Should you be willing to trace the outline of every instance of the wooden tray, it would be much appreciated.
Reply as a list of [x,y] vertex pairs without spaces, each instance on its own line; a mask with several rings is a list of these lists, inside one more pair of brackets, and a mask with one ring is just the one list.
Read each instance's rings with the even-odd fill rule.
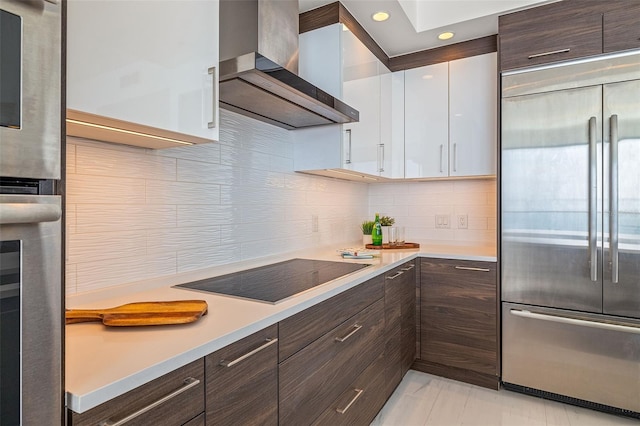
[[137,326],[183,324],[193,322],[199,319],[202,315],[206,315],[208,306],[205,300],[181,300],[179,301],[149,302],[139,302],[122,305],[115,308],[86,310],[66,310],[65,314],[66,324],[100,321],[106,326]]
[[384,250],[389,249],[413,249],[418,248],[421,246],[417,243],[406,242],[401,245],[396,245],[392,246],[388,244],[384,244],[380,246],[378,245],[368,244],[367,243],[365,247],[368,249]]

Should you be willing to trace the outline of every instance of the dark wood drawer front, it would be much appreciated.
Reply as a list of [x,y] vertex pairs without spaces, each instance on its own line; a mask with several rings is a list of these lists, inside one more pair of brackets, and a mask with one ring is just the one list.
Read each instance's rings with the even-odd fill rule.
[[505,70],[526,67],[594,55],[602,53],[602,15],[591,5],[583,7],[575,4],[577,2],[560,2],[534,8],[520,12],[504,15],[499,18],[499,46],[501,70]]
[[207,379],[207,424],[218,425],[276,425],[278,413],[277,385],[278,377],[277,372],[278,368],[277,359],[278,354],[277,325],[273,325],[211,354],[206,357]]
[[293,425],[297,426],[311,423],[320,416],[323,412],[355,379],[367,366],[381,354],[384,347],[384,300],[380,300],[346,321],[280,364],[279,373],[279,420],[281,425]]
[[[169,426],[176,425],[182,425],[204,411],[204,385],[205,381],[204,372],[204,359],[200,359],[163,376],[81,414],[70,412],[70,424],[74,426],[86,425],[94,426],[107,420],[118,421],[141,410],[159,400],[181,389],[186,389],[165,402],[133,419],[127,423],[128,426],[160,424]],[[195,380],[200,382],[195,384]]]
[[603,19],[603,35],[604,53],[612,52],[624,50],[640,48],[640,3],[629,2],[624,9],[605,13]]
[[366,425],[370,424],[384,404],[387,398],[383,390],[385,386],[384,363],[385,365],[384,357],[381,356],[368,367],[364,371],[325,411],[313,424],[316,425],[337,426],[344,425]]
[[423,259],[421,266],[421,335],[420,356],[421,360],[497,376],[497,297],[496,264],[488,262],[458,261],[433,259]]
[[405,273],[402,292],[401,313],[401,367],[402,377],[409,370],[415,359],[416,353],[416,293],[416,262],[415,260],[405,264],[402,269]]
[[283,361],[360,311],[384,296],[384,276],[379,276],[372,279],[284,320],[279,323],[280,340],[279,345],[279,361]]
[[182,426],[205,426],[205,414],[203,413],[186,423]]

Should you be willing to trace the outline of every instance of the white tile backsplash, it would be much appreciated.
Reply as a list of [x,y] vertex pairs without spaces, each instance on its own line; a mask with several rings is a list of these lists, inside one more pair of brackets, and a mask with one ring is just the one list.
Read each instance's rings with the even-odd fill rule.
[[[372,219],[376,212],[393,217],[397,226],[405,226],[405,237],[407,241],[424,240],[434,243],[461,243],[496,244],[496,179],[484,179],[480,180],[433,181],[417,182],[391,183],[369,185],[369,214]],[[450,229],[435,229],[435,215],[448,215],[450,219]],[[468,215],[468,229],[457,229],[457,215]]]
[[[363,184],[293,173],[293,148],[291,132],[225,111],[221,111],[221,142],[163,150],[152,150],[109,144],[69,137],[67,143],[67,294],[81,293],[142,280],[319,245],[334,244],[338,246],[361,240],[357,224],[367,216],[368,186]],[[311,233],[311,217],[315,214],[319,219],[319,233]]]
[[[81,293],[148,279],[315,246],[352,244],[361,240],[359,224],[377,212],[395,217],[397,225],[406,227],[406,238],[437,243],[461,243],[496,244],[496,180],[469,180],[367,184],[294,173],[292,136],[290,132],[223,110],[221,114],[221,141],[216,143],[162,150],[152,150],[97,142],[68,137],[67,145],[67,294]],[[451,214],[451,229],[435,229],[435,214]],[[456,229],[456,214],[468,214],[468,229]],[[318,215],[318,232],[312,232],[312,215]]]

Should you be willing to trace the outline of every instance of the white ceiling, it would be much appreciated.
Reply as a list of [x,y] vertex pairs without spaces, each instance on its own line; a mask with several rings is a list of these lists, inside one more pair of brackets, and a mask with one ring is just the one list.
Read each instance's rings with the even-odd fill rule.
[[[387,54],[391,57],[491,35],[497,33],[497,17],[501,14],[534,6],[538,4],[551,2],[548,0],[340,0],[341,2]],[[335,1],[336,0],[299,0],[300,11],[304,12]],[[385,22],[375,22],[370,18],[376,11],[387,11],[391,17]],[[455,32],[455,37],[447,41],[439,41],[436,36],[444,31]]]

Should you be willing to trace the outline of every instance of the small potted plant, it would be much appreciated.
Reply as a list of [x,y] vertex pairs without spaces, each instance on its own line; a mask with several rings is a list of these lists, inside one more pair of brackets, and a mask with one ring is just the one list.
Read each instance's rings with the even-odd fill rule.
[[363,245],[365,246],[368,244],[372,244],[372,232],[374,225],[374,221],[370,221],[366,220],[368,221],[363,221],[361,224],[361,228],[363,236]]
[[395,223],[395,219],[389,216],[381,216],[380,219],[380,224],[382,229],[383,243],[384,244],[388,244],[389,242],[389,234],[388,229]]

